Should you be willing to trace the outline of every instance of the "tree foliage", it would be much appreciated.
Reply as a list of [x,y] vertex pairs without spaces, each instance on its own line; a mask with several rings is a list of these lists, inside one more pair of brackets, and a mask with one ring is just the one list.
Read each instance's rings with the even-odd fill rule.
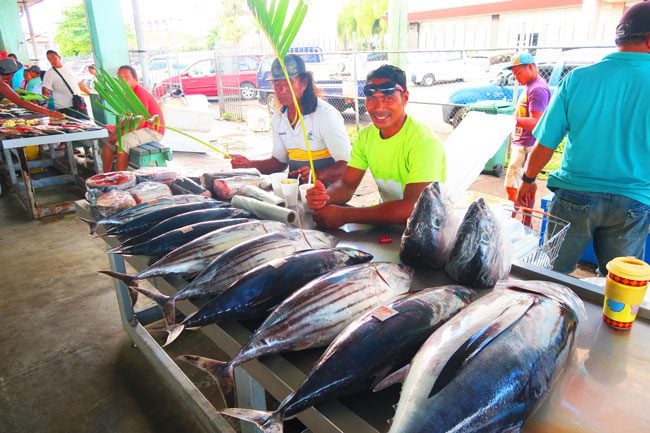
[[90,33],[84,5],[81,3],[63,10],[63,18],[58,27],[54,39],[62,56],[74,56],[90,54],[92,51],[92,47]]
[[[388,10],[388,0],[349,0],[344,7],[337,19],[337,36],[346,49],[383,49],[383,37],[387,30],[387,22],[385,18],[386,11]],[[352,46],[354,40],[356,40],[356,46]]]
[[253,27],[253,23],[245,7],[246,3],[240,0],[221,0],[222,10],[220,14],[215,27],[210,32],[206,38],[206,43],[209,49],[214,48],[217,44],[230,43],[238,43]]

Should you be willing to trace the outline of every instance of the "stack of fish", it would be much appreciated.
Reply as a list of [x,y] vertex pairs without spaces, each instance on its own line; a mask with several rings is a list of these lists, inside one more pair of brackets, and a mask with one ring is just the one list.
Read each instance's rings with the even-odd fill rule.
[[400,250],[400,257],[403,263],[413,266],[444,270],[454,281],[477,288],[493,288],[497,281],[507,276],[510,270],[510,258],[505,240],[499,221],[482,198],[472,203],[459,226],[453,213],[451,205],[442,190],[442,186],[437,181],[423,190],[408,221],[402,239]]

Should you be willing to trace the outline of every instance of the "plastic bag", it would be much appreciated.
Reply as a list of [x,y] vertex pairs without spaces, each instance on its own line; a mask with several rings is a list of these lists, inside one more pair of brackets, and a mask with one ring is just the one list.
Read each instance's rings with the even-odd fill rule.
[[124,210],[136,205],[136,201],[132,195],[128,191],[114,190],[105,193],[99,196],[95,205],[100,214],[104,217],[112,216]]
[[178,176],[177,172],[169,168],[165,167],[143,167],[133,171],[137,178],[138,183],[150,181],[153,182],[160,182],[165,184],[169,184]]
[[138,204],[144,202],[162,197],[167,197],[172,195],[170,187],[163,183],[157,182],[143,182],[138,184],[129,191]]
[[91,205],[95,205],[99,197],[103,194],[110,191],[117,190],[123,191],[131,188],[136,185],[136,177],[133,172],[125,171],[118,171],[116,172],[109,172],[95,175],[87,179],[85,183],[86,187],[86,198]]
[[245,185],[258,186],[260,181],[259,177],[248,175],[243,176],[239,176],[217,179],[216,178],[213,182],[212,190],[215,197],[224,200],[229,200]]

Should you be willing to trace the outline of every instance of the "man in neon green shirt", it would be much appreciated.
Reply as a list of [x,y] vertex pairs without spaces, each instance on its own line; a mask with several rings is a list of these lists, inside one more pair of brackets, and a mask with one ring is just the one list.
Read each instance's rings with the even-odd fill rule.
[[[386,224],[404,224],[412,212],[414,205],[423,189],[433,181],[446,181],[446,160],[442,143],[428,127],[407,116],[405,109],[409,95],[404,71],[392,65],[384,65],[368,74],[364,91],[366,98],[366,107],[373,124],[360,132],[353,146],[351,156],[343,176],[327,188],[320,182],[306,193],[308,204],[313,211],[314,222],[325,228],[335,228],[347,223]],[[360,208],[340,206],[350,200],[358,187],[367,169],[371,171],[379,189],[383,202],[374,206]]]

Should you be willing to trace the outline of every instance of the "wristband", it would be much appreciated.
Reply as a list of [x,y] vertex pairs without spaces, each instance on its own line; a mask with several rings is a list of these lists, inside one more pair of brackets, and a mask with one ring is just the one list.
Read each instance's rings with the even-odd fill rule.
[[521,178],[524,183],[532,184],[533,183],[536,181],[536,177],[527,177],[525,173],[524,173]]

